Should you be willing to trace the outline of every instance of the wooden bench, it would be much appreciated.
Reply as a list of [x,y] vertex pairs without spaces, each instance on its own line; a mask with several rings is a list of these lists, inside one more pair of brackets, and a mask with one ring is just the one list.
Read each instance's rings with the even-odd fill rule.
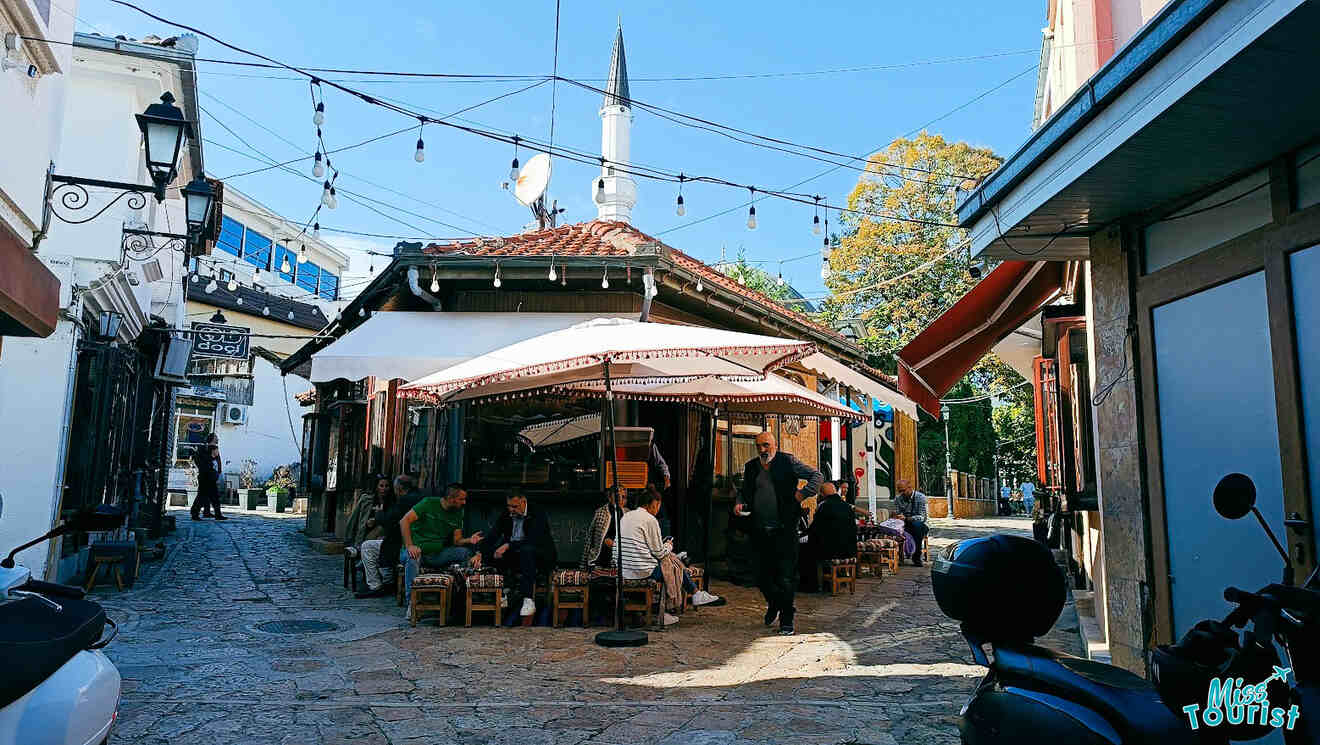
[[125,557],[121,555],[103,555],[93,557],[88,572],[88,580],[84,590],[90,593],[96,584],[98,575],[102,567],[106,567],[107,573],[112,569],[117,588],[121,593],[124,589],[123,562]]

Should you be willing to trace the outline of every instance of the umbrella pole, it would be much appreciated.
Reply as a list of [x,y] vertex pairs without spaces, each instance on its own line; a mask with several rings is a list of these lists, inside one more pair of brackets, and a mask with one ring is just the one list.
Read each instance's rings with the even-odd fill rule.
[[597,633],[595,640],[597,644],[604,647],[638,647],[648,644],[648,634],[644,631],[623,629],[623,561],[622,546],[623,534],[621,522],[622,510],[618,509],[616,499],[618,480],[617,456],[615,439],[613,398],[608,358],[603,362],[605,393],[602,415],[602,443],[608,447],[606,458],[607,465],[607,493],[612,513],[616,515],[616,583],[615,611],[616,619],[616,630]]

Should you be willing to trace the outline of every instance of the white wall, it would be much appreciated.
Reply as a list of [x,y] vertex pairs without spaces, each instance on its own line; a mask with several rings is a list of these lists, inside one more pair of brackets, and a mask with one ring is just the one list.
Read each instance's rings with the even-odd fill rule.
[[[0,551],[5,552],[50,530],[56,506],[57,493],[54,478],[64,459],[63,429],[69,415],[67,408],[70,358],[77,332],[73,324],[63,320],[52,335],[46,339],[6,338],[0,362],[0,422],[7,422],[4,435],[0,437],[0,493],[4,498],[4,513],[0,520]],[[48,547],[44,544],[25,551],[18,557],[37,577],[44,575]]]
[[[300,377],[291,375],[282,380],[278,369],[266,359],[258,356],[253,365],[254,402],[248,411],[248,422],[244,425],[229,425],[221,423],[217,429],[226,474],[240,472],[242,461],[250,458],[256,461],[255,478],[263,480],[270,476],[275,467],[300,460],[300,439],[302,435],[302,406],[292,397],[312,389],[312,384]],[[284,392],[287,383],[287,398]],[[291,432],[290,418],[293,424]]]
[[[45,46],[60,71],[50,70],[34,79],[26,75],[27,64],[40,61],[36,42],[22,42],[28,49],[22,53],[20,68],[0,73],[0,143],[4,143],[0,151],[0,228],[6,227],[29,246],[34,231],[39,227],[45,174],[50,161],[58,159],[60,134],[65,105],[65,94],[72,49],[64,44]],[[19,17],[36,18],[37,28],[45,38],[67,42],[73,39],[73,17],[78,5],[77,0],[58,0],[67,13],[51,8],[48,26],[44,23],[31,0],[0,0],[0,36],[11,31],[32,36],[31,30],[20,28]]]

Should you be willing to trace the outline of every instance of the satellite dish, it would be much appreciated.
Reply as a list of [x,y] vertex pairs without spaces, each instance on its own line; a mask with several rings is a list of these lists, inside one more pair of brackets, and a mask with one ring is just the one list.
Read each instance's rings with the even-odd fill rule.
[[545,192],[551,176],[551,160],[547,154],[541,153],[532,157],[520,171],[517,180],[514,191],[515,198],[525,206],[531,207]]

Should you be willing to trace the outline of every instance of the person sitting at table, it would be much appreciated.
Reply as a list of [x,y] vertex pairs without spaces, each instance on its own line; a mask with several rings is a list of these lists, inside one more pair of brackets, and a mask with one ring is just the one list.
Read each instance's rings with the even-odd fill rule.
[[479,544],[478,553],[471,558],[471,566],[479,569],[484,563],[500,569],[507,577],[516,570],[518,577],[518,596],[522,598],[520,616],[530,616],[535,613],[534,588],[538,573],[548,573],[556,567],[557,555],[548,519],[541,510],[531,510],[525,495],[514,490],[506,498],[506,512],[499,516]]
[[621,514],[627,510],[627,490],[620,485],[615,491],[614,504],[610,503],[608,489],[605,494],[605,502],[596,510],[580,561],[580,569],[587,570],[596,567],[613,567],[616,553],[617,523],[614,517],[616,512]]
[[[672,541],[662,541],[659,524],[655,516],[659,511],[661,502],[658,492],[649,490],[642,493],[636,508],[626,513],[621,520],[620,539],[622,546],[622,578],[627,579],[650,579],[663,583],[670,599],[679,597],[677,584],[692,597],[694,605],[699,606],[717,602],[721,598],[696,587],[689,572],[673,554]],[[667,612],[661,617],[664,625],[677,624],[678,618]],[[672,601],[669,607],[678,607]]]
[[840,501],[849,507],[857,516],[869,518],[872,516],[869,510],[856,504],[856,496],[851,487],[851,482],[845,479],[841,479],[833,482],[839,495]]
[[803,554],[799,562],[802,586],[807,593],[819,591],[817,569],[820,562],[836,559],[856,558],[857,530],[856,519],[852,509],[843,502],[833,483],[825,482],[821,487],[818,506],[807,533],[807,541],[803,548]]
[[442,568],[448,565],[467,562],[476,551],[472,547],[480,542],[483,535],[479,532],[464,537],[466,491],[460,483],[453,483],[448,486],[444,497],[429,497],[420,501],[400,519],[400,531],[405,550],[405,597],[410,593],[414,578],[420,573],[421,567]]
[[915,551],[916,544],[913,535],[906,530],[906,521],[900,514],[879,523],[875,527],[882,536],[888,537],[898,542],[900,550],[900,559],[909,559]]

